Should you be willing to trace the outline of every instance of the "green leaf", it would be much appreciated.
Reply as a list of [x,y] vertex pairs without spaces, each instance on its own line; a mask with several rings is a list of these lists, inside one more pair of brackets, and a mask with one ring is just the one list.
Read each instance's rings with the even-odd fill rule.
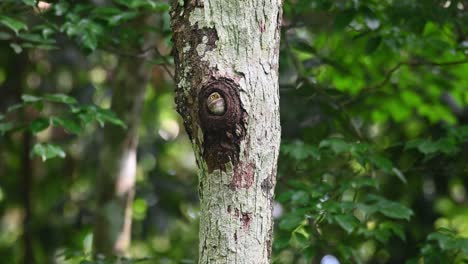
[[62,127],[67,131],[71,133],[78,134],[81,132],[81,128],[79,124],[73,120],[69,118],[56,117],[52,117],[51,119],[54,126],[58,126]]
[[413,214],[412,210],[403,205],[402,204],[390,201],[382,197],[374,195],[368,195],[369,198],[377,202],[375,205],[380,213],[391,218],[409,220],[410,218]]
[[4,25],[12,30],[18,35],[19,31],[23,29],[26,30],[28,29],[27,25],[21,21],[14,19],[10,17],[4,16],[0,16],[0,23]]
[[114,2],[116,2],[120,4],[133,9],[142,8],[153,11],[160,12],[169,11],[170,7],[167,3],[161,3],[157,1],[149,0],[134,0],[130,1],[126,0],[114,0]]
[[10,46],[16,54],[20,54],[23,50],[21,46],[15,43],[10,43]]
[[305,143],[301,141],[296,141],[292,143],[286,143],[282,144],[281,149],[282,152],[287,155],[296,160],[301,161],[311,157],[317,160],[320,160],[321,156],[319,149],[316,147]]
[[381,23],[380,20],[374,17],[368,17],[366,18],[365,19],[366,25],[367,25],[369,29],[374,30],[378,29],[379,28]]
[[9,107],[8,106],[7,112],[11,112],[21,108],[24,106],[22,103],[18,103],[20,104],[15,104]]
[[291,203],[294,205],[307,205],[310,199],[309,195],[307,192],[298,190],[300,191],[295,191],[291,198]]
[[84,46],[92,51],[96,49],[98,44],[97,38],[95,34],[88,32],[85,31],[82,35],[81,40]]
[[379,210],[378,206],[373,204],[371,205],[366,204],[362,203],[357,203],[356,206],[357,209],[361,211],[367,216],[369,216],[375,213]]
[[124,128],[126,128],[127,127],[125,123],[121,120],[111,111],[106,109],[98,108],[97,109],[95,118],[100,124],[102,127],[104,124],[104,123],[108,122],[112,124],[120,126]]
[[298,40],[298,41],[294,43],[294,47],[298,49],[298,50],[306,53],[315,54],[317,52],[315,48],[308,43],[302,40]]
[[361,11],[364,15],[364,20],[369,29],[374,30],[375,30],[379,27],[381,23],[377,16],[373,10],[367,7],[364,7]]
[[394,222],[386,221],[379,224],[379,229],[384,230],[389,230],[396,235],[402,240],[404,241],[406,239],[404,231],[402,226]]
[[455,241],[455,234],[441,231],[439,229],[439,231],[432,233],[427,236],[427,240],[430,241],[436,241],[441,249],[446,250],[451,248],[451,246]]
[[382,37],[381,36],[377,36],[375,37],[369,38],[366,44],[365,51],[368,54],[370,54],[374,52],[379,46],[382,41]]
[[136,12],[121,12],[118,14],[113,16],[108,19],[108,24],[111,26],[115,26],[122,23],[132,19],[136,17],[140,13]]
[[58,46],[52,45],[43,44],[39,45],[36,45],[35,48],[45,50],[54,50],[58,49]]
[[374,155],[369,156],[369,160],[377,167],[388,173],[392,172],[393,165],[391,161],[388,159],[382,156],[374,154]]
[[166,64],[166,62],[171,58],[167,57],[159,56],[156,58],[152,59],[148,61],[150,64],[157,65],[161,65]]
[[70,22],[66,22],[60,27],[60,31],[65,33],[68,37],[72,37],[76,35],[80,32],[80,30],[78,26]]
[[428,140],[424,140],[418,147],[418,150],[423,153],[425,154],[429,154],[434,153],[438,151],[438,145],[433,142]]
[[4,123],[0,123],[0,135],[4,135],[7,132],[13,129],[14,126],[12,122],[8,122]]
[[91,123],[95,120],[94,115],[95,117],[95,114],[87,112],[83,113],[79,113],[78,116],[81,121],[85,126]]
[[299,227],[295,229],[292,233],[290,243],[293,247],[304,248],[310,245],[310,238],[309,240],[310,235],[307,232],[303,226],[299,226]]
[[402,182],[406,184],[407,182],[406,177],[404,175],[398,168],[394,167],[393,166],[392,171]]
[[427,155],[428,154],[436,153],[438,150],[438,146],[433,141],[426,139],[417,139],[409,141],[408,141],[405,146],[405,149],[409,149],[416,148],[422,153]]
[[294,229],[298,226],[304,221],[304,217],[300,215],[296,214],[289,214],[287,215],[286,215],[281,219],[279,224],[279,228],[283,230],[290,230]]
[[22,101],[26,103],[32,103],[37,102],[42,100],[42,98],[40,97],[35,96],[31,95],[23,94],[21,97]]
[[379,211],[383,214],[389,217],[397,219],[402,219],[409,220],[413,213],[411,210],[404,206],[398,203],[390,202],[388,203],[380,204],[380,206]]
[[468,254],[468,238],[457,238],[457,239],[454,244],[454,248],[461,251],[465,254]]
[[376,239],[382,243],[387,243],[388,239],[391,237],[391,233],[390,230],[386,229],[378,229],[373,231],[373,235],[377,238]]
[[335,214],[334,219],[340,227],[342,227],[349,235],[359,223],[359,222],[353,215],[349,214],[345,214],[341,215],[336,215]]
[[[49,37],[56,31],[53,28],[45,27],[42,30],[42,35],[43,39],[49,39]],[[54,42],[56,41],[54,40],[53,40]]]
[[56,16],[60,16],[64,15],[68,13],[69,3],[66,1],[58,1],[60,2],[56,3],[53,5],[55,13]]
[[273,247],[276,249],[281,249],[285,248],[289,245],[289,241],[290,237],[288,236],[278,236],[278,238],[273,240],[275,241],[274,242]]
[[417,139],[409,141],[405,144],[405,149],[409,149],[416,148],[422,153],[426,155],[433,154],[439,152],[446,154],[452,154],[458,152],[457,143],[453,137],[445,137],[447,138],[442,138],[436,141],[434,141],[427,139]]
[[170,10],[170,5],[166,3],[151,2],[155,4],[152,5],[152,10],[156,12],[166,12]]
[[34,7],[36,4],[36,0],[22,0],[23,3],[29,6],[30,6]]
[[436,141],[436,143],[440,152],[441,152],[448,155],[455,154],[459,149],[456,141],[455,138],[451,137],[445,137]]
[[364,187],[368,187],[377,188],[378,185],[376,180],[369,177],[357,177],[359,178],[355,178],[350,181],[349,184],[343,184],[343,187],[346,189],[342,191],[344,191],[351,187],[355,189],[359,189]]
[[61,103],[68,104],[66,105],[76,104],[78,103],[75,98],[69,96],[64,94],[56,93],[58,94],[55,94],[45,95],[44,98],[45,99],[49,101]]
[[344,29],[345,27],[349,25],[349,24],[353,19],[355,15],[355,11],[353,9],[349,9],[339,13],[335,18],[334,26],[335,30],[340,31]]
[[52,158],[57,157],[64,158],[66,155],[62,148],[56,145],[52,144],[41,144],[39,143],[34,145],[32,152],[32,154],[41,157],[42,161],[45,161]]
[[286,191],[278,194],[276,198],[277,201],[281,203],[285,203],[285,202],[289,201],[294,194],[295,192],[291,190],[292,191]]
[[49,127],[50,123],[49,119],[44,118],[40,118],[31,122],[31,123],[29,126],[30,130],[35,134],[44,130]]
[[18,37],[23,40],[29,41],[32,42],[39,42],[39,43],[44,41],[44,40],[40,34],[24,33],[20,33]]
[[349,144],[343,140],[338,138],[329,138],[331,139],[327,139],[320,142],[319,147],[320,148],[330,148],[335,154],[339,154],[344,152],[348,152],[350,149],[350,144]]
[[6,32],[0,32],[0,40],[10,40],[12,37],[12,35]]
[[98,7],[93,9],[92,14],[93,16],[105,19],[107,20],[108,18],[121,12],[121,10],[117,8],[113,7]]

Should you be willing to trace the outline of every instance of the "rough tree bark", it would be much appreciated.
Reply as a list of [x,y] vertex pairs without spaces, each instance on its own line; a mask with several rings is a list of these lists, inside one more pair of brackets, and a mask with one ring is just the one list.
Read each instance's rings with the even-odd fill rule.
[[150,72],[141,59],[123,58],[119,66],[119,71],[113,92],[111,110],[127,124],[127,130],[110,125],[105,127],[104,133],[105,137],[100,156],[100,165],[96,188],[98,193],[94,227],[94,253],[108,256],[113,255],[123,255],[129,246],[131,238],[132,206],[137,165],[136,154],[138,142],[138,127],[140,122],[145,90],[148,82]]
[[269,263],[272,237],[272,209],[280,135],[278,78],[279,29],[281,22],[281,0],[179,0],[174,3],[171,13],[176,71],[176,99],[177,109],[184,119],[184,125],[193,145],[199,169],[199,193],[201,205],[199,263],[253,263],[258,264]]

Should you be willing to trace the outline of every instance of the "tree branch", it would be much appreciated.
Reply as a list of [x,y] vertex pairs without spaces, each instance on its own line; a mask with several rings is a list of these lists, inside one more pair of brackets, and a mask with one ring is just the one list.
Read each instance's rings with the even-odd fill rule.
[[170,64],[166,57],[161,54],[157,47],[152,47],[142,50],[138,52],[132,52],[119,50],[111,47],[103,47],[102,50],[110,52],[118,55],[123,56],[139,59],[148,60],[149,62],[151,56],[149,54],[153,52],[159,57],[163,60],[164,63],[157,65],[161,65],[166,72],[171,78],[174,82],[175,81],[175,77],[174,75],[170,70],[168,66]]
[[400,62],[396,64],[396,65],[386,72],[383,80],[377,84],[361,90],[360,94],[353,98],[351,98],[340,105],[344,106],[357,101],[370,94],[377,92],[378,89],[383,87],[388,83],[395,72],[403,66],[410,66],[414,67],[427,66],[436,66],[441,67],[450,66],[454,66],[463,64],[468,63],[468,57],[467,59],[444,62],[438,62],[422,60],[411,60],[404,62]]

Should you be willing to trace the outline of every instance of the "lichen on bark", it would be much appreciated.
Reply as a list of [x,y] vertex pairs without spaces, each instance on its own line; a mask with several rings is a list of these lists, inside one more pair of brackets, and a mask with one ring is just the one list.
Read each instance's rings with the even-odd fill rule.
[[[193,146],[199,169],[199,187],[201,211],[200,222],[200,263],[269,263],[271,243],[273,190],[275,185],[276,168],[280,139],[278,81],[279,28],[281,21],[281,0],[187,0],[175,1],[171,12],[176,72],[176,98],[177,110],[184,119],[184,124]],[[226,102],[226,112],[221,115],[212,115],[206,107],[206,99],[214,92],[218,92]]]

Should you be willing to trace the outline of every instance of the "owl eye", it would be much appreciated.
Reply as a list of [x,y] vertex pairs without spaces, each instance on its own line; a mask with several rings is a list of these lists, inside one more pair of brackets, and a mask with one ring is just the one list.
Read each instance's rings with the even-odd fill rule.
[[213,101],[221,98],[220,94],[216,92],[212,93],[208,98],[208,102],[213,102]]
[[206,103],[210,113],[216,115],[220,115],[224,114],[225,110],[225,104],[224,100],[218,92],[213,92],[213,93],[209,95]]
[[212,93],[214,94],[210,95],[210,99],[213,100],[218,99],[219,98],[219,94],[217,93]]

